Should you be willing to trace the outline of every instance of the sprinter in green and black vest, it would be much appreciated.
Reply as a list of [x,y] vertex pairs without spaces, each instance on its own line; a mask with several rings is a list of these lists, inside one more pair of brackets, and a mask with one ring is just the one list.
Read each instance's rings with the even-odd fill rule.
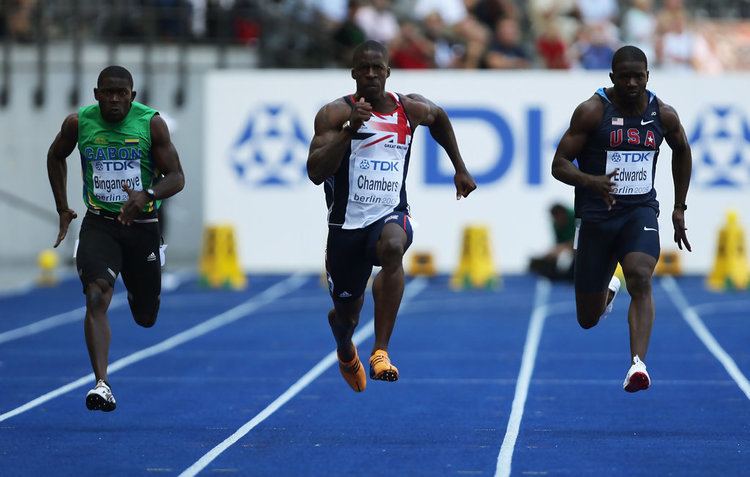
[[59,231],[55,244],[56,248],[65,237],[70,223],[78,214],[68,206],[66,186],[67,169],[66,160],[78,143],[84,183],[83,198],[87,211],[82,223],[76,255],[76,264],[86,298],[85,337],[96,381],[95,387],[86,394],[86,405],[89,410],[113,411],[117,405],[107,378],[110,331],[107,313],[112,297],[116,278],[121,272],[133,318],[142,327],[152,327],[156,320],[160,301],[161,281],[160,230],[157,213],[160,201],[177,193],[184,187],[184,177],[179,158],[164,121],[155,110],[134,101],[133,80],[129,71],[119,66],[109,66],[100,72],[94,94],[98,104],[83,107],[76,113],[66,117],[48,152],[47,163],[48,174],[59,217]]

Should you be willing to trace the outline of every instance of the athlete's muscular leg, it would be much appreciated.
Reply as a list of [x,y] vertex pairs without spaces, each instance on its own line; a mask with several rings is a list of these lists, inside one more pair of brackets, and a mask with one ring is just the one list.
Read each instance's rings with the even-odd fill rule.
[[593,328],[598,322],[606,306],[609,295],[609,289],[602,292],[586,293],[576,292],[576,299],[577,319],[580,326],[585,329]]
[[628,312],[628,317],[630,333],[631,358],[637,354],[644,362],[648,347],[654,318],[654,308],[651,283],[653,273],[656,263],[656,259],[650,255],[640,252],[630,252],[624,258],[622,264],[626,283],[631,300]]
[[148,328],[153,326],[156,322],[160,305],[160,295],[152,296],[136,297],[133,293],[128,292],[128,300],[132,315],[138,325]]
[[402,261],[408,239],[406,232],[395,223],[387,223],[382,231],[376,247],[376,252],[382,268],[373,282],[375,341],[373,347],[373,352],[378,349],[387,350],[391,335],[394,327],[404,290],[404,271]]
[[113,295],[113,289],[105,279],[98,279],[86,285],[86,313],[84,325],[86,342],[92,366],[96,379],[107,379],[108,352],[111,338],[111,333],[107,315],[107,311]]
[[[598,323],[600,318],[609,302],[613,297],[613,293],[605,287],[605,290],[598,292],[576,292],[576,299],[577,319],[580,326],[585,329],[593,328]],[[611,277],[614,273],[617,263],[614,259],[607,266],[606,276]],[[576,273],[580,273],[577,269]]]
[[347,362],[354,359],[355,348],[352,342],[352,337],[357,325],[358,325],[360,312],[364,302],[364,295],[351,301],[340,301],[334,300],[334,308],[329,311],[328,316],[328,320],[336,342],[338,355],[341,360]]

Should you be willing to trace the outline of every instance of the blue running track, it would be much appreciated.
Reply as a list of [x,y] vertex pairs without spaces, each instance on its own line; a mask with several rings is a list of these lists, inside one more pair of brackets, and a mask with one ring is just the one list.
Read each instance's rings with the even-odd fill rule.
[[[575,321],[572,287],[525,276],[510,276],[497,291],[451,292],[446,277],[410,279],[389,351],[402,376],[397,383],[369,382],[365,393],[353,393],[338,374],[326,314],[331,302],[317,276],[250,276],[246,292],[205,290],[191,277],[164,294],[157,326],[146,330],[135,325],[121,295],[109,313],[112,333],[110,380],[118,405],[113,413],[89,412],[83,398],[93,384],[83,333],[83,297],[77,280],[67,280],[55,288],[29,290],[0,297],[0,476],[125,476],[166,475],[315,476],[744,476],[750,470],[750,293],[709,293],[697,277],[655,279],[654,287],[657,316],[647,362],[653,385],[648,391],[628,395],[621,388],[629,363],[626,292],[618,296],[613,313],[595,328],[583,331]],[[370,355],[372,307],[369,295],[359,324],[360,355]]]

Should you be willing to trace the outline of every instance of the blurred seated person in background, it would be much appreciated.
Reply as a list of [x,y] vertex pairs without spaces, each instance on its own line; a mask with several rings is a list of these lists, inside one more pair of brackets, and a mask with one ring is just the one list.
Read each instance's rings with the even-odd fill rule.
[[521,45],[521,37],[519,25],[515,19],[509,18],[499,19],[496,25],[495,34],[495,38],[491,44],[485,58],[486,67],[494,69],[506,69],[529,68],[531,63],[528,55]]
[[557,25],[552,19],[548,18],[541,30],[535,42],[537,53],[542,60],[543,67],[547,69],[566,69],[570,68],[570,62],[568,58],[568,45],[562,35]]
[[531,258],[529,268],[530,272],[538,274],[552,280],[573,280],[574,260],[573,244],[575,233],[575,215],[572,209],[556,202],[550,209],[555,240],[555,244],[546,254]]
[[434,62],[436,45],[422,33],[419,26],[415,22],[406,21],[401,24],[400,34],[391,44],[391,66],[395,68],[412,69],[426,69],[436,67]]

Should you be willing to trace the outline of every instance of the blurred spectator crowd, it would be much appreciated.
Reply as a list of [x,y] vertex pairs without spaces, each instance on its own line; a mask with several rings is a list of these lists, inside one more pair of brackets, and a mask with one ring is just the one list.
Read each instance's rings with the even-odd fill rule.
[[498,69],[542,68],[547,69],[609,69],[613,52],[622,44],[636,45],[646,53],[651,67],[717,73],[728,70],[750,69],[750,0],[335,0],[102,0],[95,2],[80,0],[0,0],[0,36],[20,42],[36,42],[41,33],[52,40],[82,33],[89,42],[114,38],[120,42],[141,42],[147,39],[164,42],[185,40],[198,43],[221,42],[252,46],[259,49],[263,67],[349,67],[352,48],[365,39],[377,40],[390,46],[392,67],[416,69],[433,68]]

